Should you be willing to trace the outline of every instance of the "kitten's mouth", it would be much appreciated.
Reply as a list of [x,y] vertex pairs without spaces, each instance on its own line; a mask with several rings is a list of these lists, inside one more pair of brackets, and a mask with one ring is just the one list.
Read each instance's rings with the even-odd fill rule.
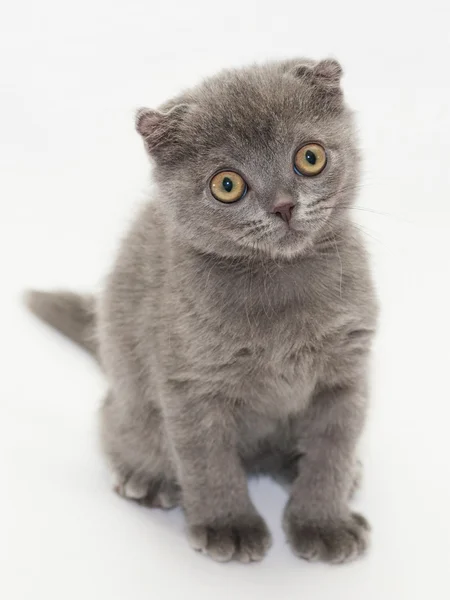
[[292,221],[288,224],[280,222],[279,226],[273,232],[272,244],[282,253],[287,252],[299,251],[310,243],[312,232],[309,228],[305,228],[301,223]]
[[305,233],[303,229],[297,224],[292,222],[292,220],[284,220],[284,222],[282,226],[276,229],[284,236],[288,235],[292,236],[293,235],[301,235]]
[[284,227],[277,228],[272,242],[274,246],[276,246],[281,250],[287,247],[296,247],[300,244],[301,246],[305,241],[307,237],[305,233],[296,229],[291,226],[286,226]]

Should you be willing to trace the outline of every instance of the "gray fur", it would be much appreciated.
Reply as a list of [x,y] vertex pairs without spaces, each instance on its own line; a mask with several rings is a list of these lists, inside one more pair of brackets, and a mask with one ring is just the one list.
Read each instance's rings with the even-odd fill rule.
[[96,329],[96,317],[95,298],[89,295],[83,296],[68,291],[54,292],[33,291],[25,293],[25,301],[31,312],[75,342],[94,356],[97,352]]
[[[334,61],[296,60],[224,72],[165,104],[160,111],[139,110],[136,123],[155,166],[156,195],[141,213],[123,243],[105,289],[98,302],[96,334],[99,356],[109,382],[109,391],[102,410],[102,438],[104,450],[117,479],[118,493],[152,506],[170,507],[180,502],[185,512],[191,545],[218,560],[260,560],[270,546],[270,534],[248,496],[247,474],[268,473],[288,481],[292,491],[284,516],[284,528],[294,552],[303,558],[340,562],[355,558],[365,550],[368,538],[368,523],[349,508],[349,499],[359,472],[355,449],[364,425],[367,402],[367,361],[378,314],[366,253],[349,215],[359,177],[359,161],[351,111],[345,106],[340,86],[341,67]],[[61,301],[61,296],[34,296],[39,302],[38,315],[86,346],[86,321],[77,317],[86,304]],[[220,169],[238,170],[250,185],[247,195],[236,204],[226,205],[215,200],[209,191],[208,180]],[[297,148],[309,141],[321,142],[328,152],[327,168],[318,177],[302,177],[293,172],[293,156]],[[290,229],[271,209],[275,202],[287,199],[295,203]],[[60,320],[60,304],[69,308],[66,321]]]

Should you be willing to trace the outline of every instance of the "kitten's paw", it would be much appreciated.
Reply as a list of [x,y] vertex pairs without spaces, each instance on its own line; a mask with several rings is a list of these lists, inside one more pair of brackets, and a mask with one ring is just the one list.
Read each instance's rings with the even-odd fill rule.
[[298,521],[292,516],[287,518],[285,525],[288,540],[295,554],[309,561],[322,561],[337,564],[352,561],[364,553],[368,546],[370,526],[364,517],[356,513],[352,513],[347,517],[325,523],[303,521]]
[[139,503],[150,508],[155,508],[170,509],[179,505],[181,501],[181,489],[175,481],[169,480],[164,480],[160,481],[158,480],[151,483],[148,488],[146,494],[143,498],[139,499]]
[[121,496],[128,499],[134,500],[143,505],[153,508],[157,508],[170,509],[180,504],[181,489],[175,481],[157,478],[151,479],[133,475],[131,477],[117,482],[114,488],[117,493]]
[[194,549],[204,552],[216,561],[225,562],[234,559],[244,563],[261,560],[271,545],[271,536],[264,521],[258,516],[251,515],[247,517],[243,517],[231,523],[215,524],[210,525],[206,524],[191,526],[188,533],[190,543]]

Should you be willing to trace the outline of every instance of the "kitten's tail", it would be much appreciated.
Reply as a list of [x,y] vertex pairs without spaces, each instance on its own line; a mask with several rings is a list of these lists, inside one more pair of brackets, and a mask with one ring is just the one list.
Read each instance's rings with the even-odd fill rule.
[[95,297],[89,295],[85,296],[66,291],[56,292],[47,292],[31,290],[25,293],[25,302],[32,313],[82,347],[95,357],[97,353]]

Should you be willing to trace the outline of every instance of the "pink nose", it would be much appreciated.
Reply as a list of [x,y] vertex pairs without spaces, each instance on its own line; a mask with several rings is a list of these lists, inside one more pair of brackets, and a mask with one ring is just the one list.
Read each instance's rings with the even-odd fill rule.
[[292,202],[281,202],[275,204],[270,212],[277,215],[281,218],[288,224],[292,215],[292,211],[295,206]]

